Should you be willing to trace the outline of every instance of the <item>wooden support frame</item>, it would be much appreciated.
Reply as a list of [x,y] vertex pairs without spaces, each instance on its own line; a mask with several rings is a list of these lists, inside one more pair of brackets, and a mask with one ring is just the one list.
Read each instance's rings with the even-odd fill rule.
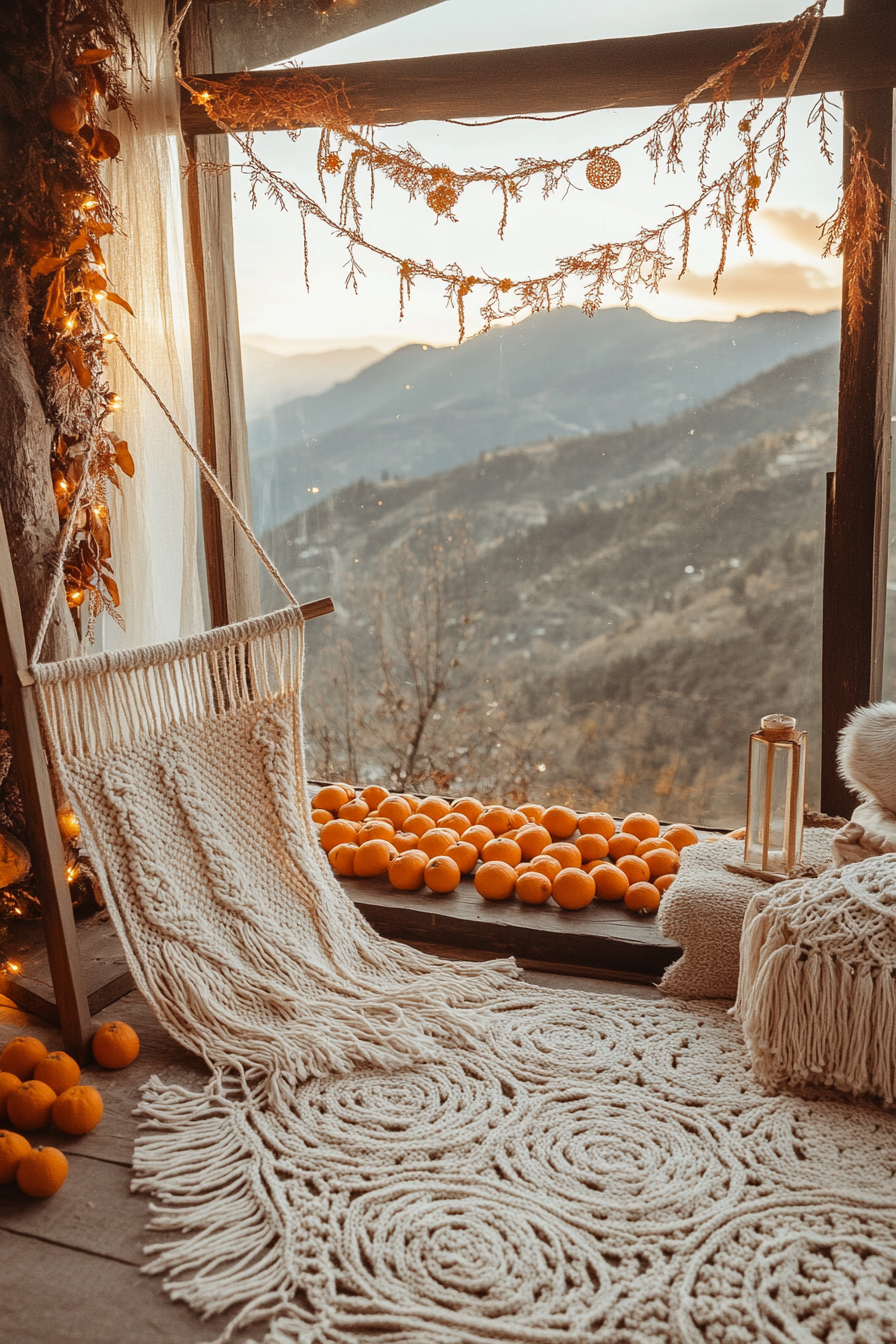
[[[57,822],[51,782],[43,746],[33,680],[28,670],[28,657],[18,594],[4,520],[0,515],[0,670],[3,706],[26,822],[28,844],[37,894],[40,899],[47,955],[55,996],[55,1009],[66,1050],[81,1063],[85,1058],[91,1032],[91,1019],[83,970],[79,955],[65,857]],[[15,979],[7,978],[5,992],[16,1001]]]
[[848,180],[853,128],[862,140],[867,135],[874,176],[887,198],[880,217],[882,236],[875,249],[872,276],[860,324],[850,328],[844,288],[841,339],[836,471],[829,480],[824,569],[822,677],[822,756],[821,807],[830,814],[849,816],[858,801],[839,777],[836,754],[839,731],[854,708],[880,698],[883,672],[892,446],[891,417],[894,369],[894,324],[896,320],[896,226],[894,162],[896,104],[893,87],[849,92],[844,95],[844,181]]
[[[220,171],[188,171],[184,180],[184,212],[195,406],[198,446],[245,518],[251,519],[251,491],[235,274],[229,162],[226,140],[201,134],[185,136],[187,167],[198,162],[215,164]],[[233,519],[203,481],[201,497],[208,598],[212,625],[219,626],[256,616],[261,609],[257,558]],[[183,31],[183,60],[187,72],[210,61],[208,3],[194,0]]]
[[[310,67],[305,69],[251,72],[251,83],[260,91],[273,79],[294,78],[299,84],[311,74],[343,83],[354,123],[359,124],[563,112],[585,108],[662,106],[676,103],[740,50],[751,46],[769,24],[733,27],[516,49]],[[823,19],[799,82],[799,93],[891,86],[896,83],[896,30],[890,10]],[[192,103],[185,92],[181,123],[185,134],[222,134],[201,106]],[[751,98],[759,91],[754,71],[734,77],[730,96],[735,99]],[[192,72],[204,71],[219,84],[238,78],[245,88],[246,75],[213,74],[210,54],[204,64],[193,63]]]

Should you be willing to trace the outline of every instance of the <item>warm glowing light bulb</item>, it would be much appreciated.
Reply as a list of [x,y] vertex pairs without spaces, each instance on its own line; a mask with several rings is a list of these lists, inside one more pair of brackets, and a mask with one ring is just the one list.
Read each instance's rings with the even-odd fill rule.
[[7,963],[9,972],[18,973],[21,969],[19,964],[12,962]]
[[98,302],[108,299],[107,291],[103,290],[99,290],[94,292],[91,296],[94,302]]
[[109,331],[104,334],[102,338],[103,342],[110,343],[116,341],[118,338],[117,333]]
[[89,196],[82,200],[80,208],[85,211],[89,211],[95,209],[100,202],[95,198]]
[[76,319],[75,315],[70,315],[66,318],[65,325],[68,330],[72,330],[76,323]]

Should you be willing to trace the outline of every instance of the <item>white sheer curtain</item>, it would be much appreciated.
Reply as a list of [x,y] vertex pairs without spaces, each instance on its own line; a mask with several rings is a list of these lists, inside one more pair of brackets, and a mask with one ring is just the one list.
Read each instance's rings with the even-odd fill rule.
[[[120,157],[104,165],[104,176],[121,217],[122,231],[104,241],[111,288],[128,300],[136,316],[111,303],[103,304],[104,316],[186,433],[195,443],[184,246],[181,213],[179,102],[170,47],[166,41],[165,0],[127,0],[126,7],[142,53],[150,87],[145,90],[134,70],[129,84],[138,128],[120,112],[114,114],[112,128],[121,141]],[[110,386],[122,396],[123,408],[110,422],[120,437],[127,440],[137,469],[132,480],[122,478],[123,494],[110,490],[115,577],[120,588],[124,633],[106,617],[97,642],[108,648],[134,647],[191,634],[203,627],[197,556],[197,496],[195,470],[158,407],[112,345],[110,353]]]

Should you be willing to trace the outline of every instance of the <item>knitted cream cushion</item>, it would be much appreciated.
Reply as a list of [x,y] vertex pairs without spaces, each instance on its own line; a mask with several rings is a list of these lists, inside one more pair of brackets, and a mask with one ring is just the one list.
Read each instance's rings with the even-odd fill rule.
[[[738,986],[740,938],[746,909],[753,896],[775,888],[760,880],[729,872],[724,865],[743,862],[744,840],[724,840],[688,846],[683,852],[680,872],[661,902],[658,921],[662,934],[678,942],[685,955],[666,969],[659,987],[665,993],[682,998],[735,998]],[[803,862],[816,868],[830,863],[833,831],[813,828],[804,830]]]

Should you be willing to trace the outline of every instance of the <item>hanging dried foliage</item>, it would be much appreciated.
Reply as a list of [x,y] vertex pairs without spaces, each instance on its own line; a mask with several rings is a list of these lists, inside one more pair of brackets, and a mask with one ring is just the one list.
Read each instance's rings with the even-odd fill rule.
[[883,223],[884,207],[888,203],[886,194],[874,180],[872,169],[875,164],[868,152],[868,133],[861,140],[853,129],[852,134],[848,179],[837,209],[823,225],[824,255],[843,258],[849,330],[854,331],[860,326],[862,313],[867,302],[867,290],[872,278],[875,250],[884,237],[885,227]]
[[103,252],[104,240],[117,229],[115,213],[98,171],[100,163],[119,154],[119,142],[108,126],[106,113],[121,107],[133,121],[122,73],[141,59],[121,0],[6,0],[2,40],[8,68],[16,77],[4,92],[16,133],[8,138],[14,160],[6,177],[7,186],[0,204],[0,224],[4,262],[24,268],[29,280],[30,352],[47,418],[55,430],[50,468],[60,521],[67,597],[80,630],[82,606],[86,608],[88,636],[100,611],[106,611],[118,621],[119,596],[112,569],[108,487],[119,485],[119,473],[133,476],[134,466],[128,447],[111,430],[107,421],[120,404],[106,378],[106,352],[113,337],[99,315],[98,305],[107,301],[130,313],[126,299],[114,292]]
[[[396,264],[401,313],[417,278],[441,281],[449,302],[457,306],[461,340],[466,330],[465,302],[475,288],[485,329],[498,319],[561,304],[572,280],[584,286],[583,309],[591,315],[611,292],[628,305],[638,284],[653,292],[674,269],[680,277],[687,270],[693,226],[701,216],[719,233],[719,257],[714,279],[715,288],[725,268],[732,240],[754,250],[753,220],[762,196],[767,200],[787,163],[786,131],[791,99],[815,38],[827,0],[817,0],[790,21],[776,24],[643,130],[615,144],[597,145],[564,159],[521,157],[513,169],[485,168],[460,171],[429,161],[411,145],[395,150],[375,140],[372,129],[352,127],[349,101],[341,84],[309,75],[299,81],[293,73],[269,77],[262,88],[250,73],[223,81],[181,77],[181,82],[220,128],[229,132],[244,152],[253,205],[261,192],[285,207],[291,199],[301,214],[305,239],[306,283],[308,278],[307,220],[314,217],[343,239],[349,254],[348,283],[356,287],[362,271],[356,256],[364,250]],[[401,257],[365,238],[358,185],[361,172],[370,183],[371,201],[377,174],[408,193],[409,200],[422,199],[437,216],[452,220],[467,188],[488,183],[502,200],[497,232],[503,237],[511,208],[534,182],[544,197],[576,183],[579,171],[591,187],[607,191],[622,179],[617,153],[641,143],[656,172],[682,170],[685,141],[696,134],[699,139],[696,197],[654,226],[642,228],[634,238],[592,246],[558,260],[550,274],[521,280]],[[324,198],[333,178],[341,179],[340,210],[335,219],[303,188],[265,165],[257,151],[253,131],[274,127],[319,127],[318,174]],[[738,153],[719,173],[711,172],[711,150],[729,122],[728,104],[735,75],[748,69],[755,75],[757,93],[737,123]],[[808,119],[817,129],[822,154],[831,163],[830,106],[822,94]],[[844,196],[845,228],[856,230],[867,199],[858,185]],[[849,305],[859,303],[861,277]],[[195,165],[217,171],[219,165]]]

